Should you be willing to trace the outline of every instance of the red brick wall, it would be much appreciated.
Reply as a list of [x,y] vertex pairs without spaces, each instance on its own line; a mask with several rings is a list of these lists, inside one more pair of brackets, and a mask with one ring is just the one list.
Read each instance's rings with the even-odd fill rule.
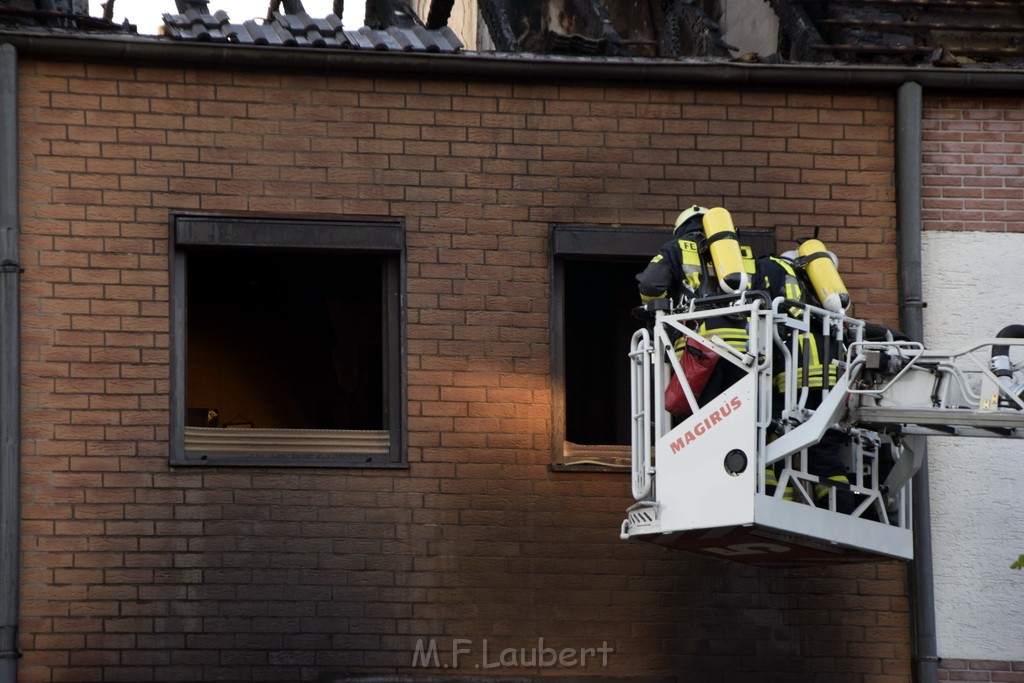
[[[905,566],[895,563],[795,570],[762,570],[621,542],[616,535],[630,496],[627,475],[551,473],[547,231],[549,222],[640,223],[660,232],[691,201],[730,207],[738,226],[776,227],[781,246],[821,225],[821,237],[839,253],[858,316],[897,323],[891,93],[783,92],[505,82],[471,82],[47,62],[20,60],[24,393],[22,681],[315,680],[341,671],[409,673],[417,640],[435,638],[445,658],[455,639],[472,640],[460,672],[678,676],[684,681],[761,680],[907,681],[911,667]],[[407,228],[409,470],[214,469],[168,467],[168,213],[194,211],[401,216]],[[614,648],[606,666],[478,669],[484,639],[491,650],[536,647],[540,638],[557,648]]]
[[985,660],[948,659],[940,661],[939,667],[938,680],[960,683],[973,682],[986,682],[1019,683],[1024,680],[1024,662],[1012,662]]
[[1024,104],[1020,98],[926,97],[922,113],[923,123],[923,227],[929,230],[1015,232],[1024,232]]

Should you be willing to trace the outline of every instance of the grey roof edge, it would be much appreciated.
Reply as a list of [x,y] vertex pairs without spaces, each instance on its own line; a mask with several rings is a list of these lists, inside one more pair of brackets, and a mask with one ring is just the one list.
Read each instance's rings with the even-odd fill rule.
[[879,65],[817,64],[767,64],[706,60],[678,60],[620,57],[572,57],[518,53],[461,53],[408,52],[260,46],[172,40],[158,37],[112,36],[23,31],[0,31],[0,43],[10,44],[24,54],[75,59],[88,58],[133,62],[174,63],[200,66],[250,69],[254,67],[335,69],[345,72],[387,72],[420,77],[502,77],[535,80],[575,80],[634,83],[698,83],[725,86],[801,86],[840,89],[894,88],[911,81],[928,88],[969,90],[1024,91],[1024,68],[948,68]]
[[211,15],[191,8],[182,14],[163,14],[163,35],[181,42],[222,42],[243,45],[270,45],[330,49],[363,49],[408,52],[460,52],[465,46],[447,26],[431,32],[418,25],[410,27],[390,26],[382,30],[376,30],[366,26],[350,31],[344,30],[340,19],[333,13],[323,18],[314,18],[303,12],[292,14],[273,12],[269,20],[246,20],[239,24],[232,23],[223,9]]

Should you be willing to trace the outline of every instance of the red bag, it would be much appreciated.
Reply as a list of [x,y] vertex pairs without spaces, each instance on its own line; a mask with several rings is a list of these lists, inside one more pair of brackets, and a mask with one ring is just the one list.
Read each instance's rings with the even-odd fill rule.
[[[691,339],[687,341],[684,353],[679,358],[681,369],[689,384],[695,398],[699,398],[717,364],[719,356],[716,352]],[[665,391],[665,407],[667,411],[676,416],[681,418],[689,416],[693,410],[688,401],[678,376],[674,374],[671,379]]]

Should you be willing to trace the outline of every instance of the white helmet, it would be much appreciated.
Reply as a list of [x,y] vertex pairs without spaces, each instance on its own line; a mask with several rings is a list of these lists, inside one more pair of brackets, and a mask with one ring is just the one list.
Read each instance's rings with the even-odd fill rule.
[[675,222],[673,234],[677,238],[681,235],[701,227],[702,223],[694,219],[701,219],[708,212],[707,208],[697,205],[693,205],[679,214]]

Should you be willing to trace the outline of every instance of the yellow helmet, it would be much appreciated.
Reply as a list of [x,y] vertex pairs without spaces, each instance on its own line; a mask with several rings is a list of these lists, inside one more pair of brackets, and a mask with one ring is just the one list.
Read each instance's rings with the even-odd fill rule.
[[707,208],[697,205],[693,205],[679,214],[675,222],[673,234],[677,238],[684,234],[701,228],[703,216],[708,212]]

